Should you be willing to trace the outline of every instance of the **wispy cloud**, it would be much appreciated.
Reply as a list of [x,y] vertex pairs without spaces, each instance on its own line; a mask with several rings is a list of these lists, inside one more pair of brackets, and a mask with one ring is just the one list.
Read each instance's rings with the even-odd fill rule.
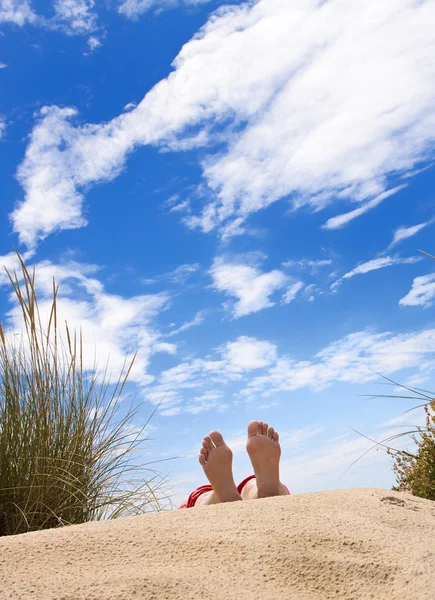
[[201,398],[201,412],[212,409],[224,410],[230,405],[222,399],[222,390],[230,382],[241,381],[246,374],[266,367],[275,363],[277,350],[275,344],[266,340],[259,340],[253,337],[241,336],[235,340],[227,343],[216,350],[212,355],[205,358],[195,358],[181,363],[176,366],[161,372],[155,384],[146,393],[146,398],[156,404],[162,400],[163,416],[170,416],[179,414],[195,406],[195,398]]
[[179,327],[175,329],[170,331],[167,335],[167,337],[171,337],[179,334],[187,330],[200,325],[204,322],[207,312],[207,311],[203,310],[197,312],[193,319],[184,323],[184,324]]
[[280,270],[274,270],[269,272],[263,273],[255,267],[244,264],[228,262],[222,259],[216,259],[210,272],[213,279],[213,286],[216,290],[237,298],[237,302],[230,307],[235,319],[270,307],[275,303],[270,299],[274,292],[284,287],[288,279]]
[[200,268],[199,263],[191,263],[189,264],[184,264],[176,268],[168,277],[171,281],[180,285],[185,283],[193,274],[198,272]]
[[425,308],[432,306],[435,299],[435,273],[423,276],[416,277],[413,282],[412,287],[408,294],[399,301],[399,304],[403,306],[421,306]]
[[0,141],[2,138],[6,130],[7,126],[6,120],[3,115],[0,114]]
[[306,387],[315,390],[320,390],[336,382],[362,383],[374,380],[379,377],[378,373],[389,375],[405,368],[425,369],[424,360],[426,356],[431,357],[435,352],[435,328],[421,331],[396,335],[388,332],[379,334],[362,331],[350,334],[330,344],[316,355],[311,361],[298,361],[290,357],[280,357],[267,373],[252,379],[242,393],[247,396],[259,396],[269,397],[280,392],[289,392]]
[[377,195],[374,199],[351,211],[331,218],[322,226],[326,229],[339,229],[349,224],[353,220],[359,217],[380,204],[386,199],[400,191],[406,187],[405,185],[401,185]]
[[[374,333],[363,331],[352,333],[328,345],[309,360],[300,361],[291,356],[280,354],[277,345],[270,341],[247,336],[242,336],[225,344],[204,358],[194,358],[180,363],[176,366],[161,372],[154,384],[144,392],[146,399],[155,404],[163,400],[164,415],[169,416],[182,413],[191,406],[192,399],[209,393],[214,395],[210,402],[202,401],[201,411],[213,409],[226,410],[232,403],[231,398],[236,401],[256,402],[258,407],[263,405],[266,399],[272,398],[274,403],[282,401],[279,395],[305,388],[318,391],[337,383],[363,384],[380,378],[378,373],[388,376],[406,369],[416,369],[415,375],[427,376],[430,372],[435,350],[435,328],[401,334],[394,334],[390,332]],[[232,394],[225,393],[227,386],[231,386]]]
[[321,259],[317,260],[309,259],[305,258],[297,261],[293,260],[289,260],[282,263],[282,267],[292,268],[297,267],[304,268],[308,268],[314,270],[323,267],[332,265],[332,260],[328,259]]
[[389,247],[391,248],[402,241],[415,235],[419,233],[423,229],[434,222],[432,218],[432,220],[412,226],[408,227],[401,227],[396,230],[393,235],[393,239]]
[[298,293],[304,286],[304,285],[301,281],[297,281],[299,282],[294,283],[290,286],[286,292],[283,297],[283,300],[284,304],[288,304],[293,301],[296,297]]
[[192,275],[196,273],[200,270],[200,263],[186,263],[177,267],[173,270],[169,272],[156,276],[152,278],[143,279],[142,282],[147,285],[150,285],[158,283],[162,281],[168,281],[174,284],[181,285],[185,284]]
[[[422,410],[418,411],[416,410],[411,413],[407,412],[386,421],[383,425],[389,427],[400,425],[407,426],[425,426],[425,414]],[[406,385],[411,385],[410,383],[406,383]]]
[[[11,216],[21,241],[31,246],[54,231],[85,226],[82,209],[85,188],[113,178],[123,169],[128,154],[141,145],[150,144],[165,147],[168,141],[186,142],[194,127],[196,143],[211,143],[207,132],[217,123],[221,123],[220,146],[227,144],[226,151],[211,154],[202,162],[209,191],[199,212],[186,219],[189,226],[208,231],[218,228],[230,235],[239,232],[249,215],[284,197],[291,197],[295,208],[306,206],[316,210],[337,202],[350,201],[358,208],[327,221],[326,228],[341,227],[402,188],[389,189],[390,175],[410,174],[429,154],[435,142],[435,120],[431,109],[435,96],[435,30],[429,25],[435,21],[435,3],[393,0],[379,4],[378,0],[351,3],[344,11],[342,0],[300,2],[262,1],[233,5],[213,15],[192,41],[184,45],[174,63],[174,71],[151,90],[137,107],[103,124],[74,125],[74,108],[44,108],[17,175],[26,195]],[[233,123],[245,124],[236,135]]]
[[54,0],[52,8],[53,10],[51,16],[47,16],[35,13],[29,0],[0,0],[0,22],[8,22],[13,23],[21,27],[28,23],[48,29],[53,29],[60,30],[69,35],[80,35],[92,32],[97,28],[97,15],[94,9],[95,4],[94,0]]
[[375,270],[377,270],[391,266],[401,264],[414,264],[420,261],[422,257],[415,257],[405,258],[390,256],[385,256],[368,261],[361,264],[345,274],[331,285],[331,290],[336,290],[343,280],[349,279],[357,275],[365,274]]
[[[94,0],[54,0],[53,9],[54,7],[54,16],[50,19],[46,20],[45,25],[50,28],[57,28],[62,30],[69,35],[81,35],[89,33],[93,31],[97,28],[97,14],[94,9],[95,5]],[[94,45],[98,38],[93,38],[94,42],[91,42],[90,49]]]
[[[128,297],[106,293],[103,283],[96,277],[99,270],[98,266],[71,261],[59,264],[43,261],[35,264],[36,274],[35,280],[39,299],[39,307],[43,323],[47,323],[51,307],[53,276],[59,285],[59,293],[57,299],[57,312],[59,324],[67,322],[71,332],[83,330],[83,368],[93,370],[97,356],[97,372],[103,374],[108,361],[109,366],[108,376],[111,381],[117,380],[126,360],[138,349],[138,355],[131,370],[130,381],[146,386],[154,379],[148,372],[148,366],[152,355],[157,352],[175,352],[175,346],[164,341],[155,324],[156,317],[169,306],[169,295],[160,293]],[[6,315],[6,330],[9,335],[21,331],[23,326],[20,307],[15,302]],[[0,265],[5,264],[10,271],[19,271],[19,265],[15,255],[11,254],[0,257]],[[10,285],[2,267],[0,274],[0,285]],[[61,326],[58,334],[66,345],[65,332]],[[28,261],[31,256],[23,257]]]
[[211,0],[121,0],[121,3],[119,7],[119,13],[130,19],[137,19],[143,14],[154,8],[162,9],[169,8],[173,8],[181,5],[188,6],[195,6],[209,2]]

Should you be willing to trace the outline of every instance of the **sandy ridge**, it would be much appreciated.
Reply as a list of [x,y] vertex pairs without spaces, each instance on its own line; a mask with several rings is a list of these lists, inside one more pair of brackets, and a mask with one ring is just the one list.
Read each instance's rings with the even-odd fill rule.
[[325,600],[331,598],[351,600],[374,598],[378,600],[433,600],[435,596],[435,503],[406,494],[377,489],[347,489],[232,503],[146,515],[109,522],[94,523],[4,538],[0,538],[0,599],[89,600],[166,599],[170,600],[205,599],[239,600],[243,598],[258,599]]

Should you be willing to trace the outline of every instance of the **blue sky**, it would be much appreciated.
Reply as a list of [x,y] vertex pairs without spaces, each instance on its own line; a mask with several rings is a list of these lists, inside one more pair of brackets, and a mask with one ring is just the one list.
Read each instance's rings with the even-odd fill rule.
[[[341,477],[351,463],[371,445],[350,427],[378,440],[399,430],[390,427],[422,423],[421,411],[400,417],[412,402],[362,397],[385,391],[376,372],[417,387],[433,387],[435,264],[417,251],[434,252],[435,42],[433,0],[355,0],[263,0],[248,2],[130,0],[101,4],[86,0],[31,1],[0,0],[0,134],[1,162],[0,263],[15,269],[14,245],[37,270],[41,304],[48,302],[52,275],[61,284],[60,311],[71,327],[84,327],[87,365],[92,366],[95,349],[102,369],[109,357],[114,378],[128,355],[139,349],[129,389],[141,404],[137,425],[143,423],[164,395],[164,400],[149,429],[154,440],[145,454],[149,461],[179,455],[179,459],[161,465],[172,479],[174,502],[205,481],[196,457],[203,435],[217,427],[233,446],[236,481],[251,473],[244,448],[246,424],[253,418],[266,420],[282,433],[282,480],[296,493],[343,486],[392,486],[391,458],[374,450]],[[11,331],[21,325],[4,276],[0,275],[0,316]]]

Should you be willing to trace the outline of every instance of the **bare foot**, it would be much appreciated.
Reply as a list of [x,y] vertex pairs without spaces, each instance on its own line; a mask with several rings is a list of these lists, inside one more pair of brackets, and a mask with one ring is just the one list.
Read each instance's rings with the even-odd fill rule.
[[242,499],[237,490],[233,477],[232,470],[232,461],[233,457],[231,449],[225,443],[221,434],[216,431],[212,431],[209,435],[204,437],[203,443],[200,451],[199,460],[219,502],[230,502]]
[[281,453],[281,449],[278,442],[279,438],[278,434],[272,427],[268,427],[267,423],[255,421],[251,421],[248,426],[248,436],[246,448],[254,470],[258,492],[258,498],[274,496],[278,495],[280,487],[279,474],[279,464]]

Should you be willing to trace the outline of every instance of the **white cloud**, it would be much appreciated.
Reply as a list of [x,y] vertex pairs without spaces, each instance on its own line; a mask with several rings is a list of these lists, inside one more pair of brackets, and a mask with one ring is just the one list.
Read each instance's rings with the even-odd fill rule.
[[433,367],[424,371],[422,368],[421,372],[414,375],[408,378],[404,381],[404,385],[410,387],[421,386],[427,382],[431,379],[431,373],[435,368]]
[[136,107],[137,105],[137,103],[135,102],[129,102],[124,106],[123,111],[128,111]]
[[190,399],[189,403],[184,407],[184,411],[191,414],[198,414],[205,411],[215,408],[217,412],[223,412],[230,406],[222,400],[223,394],[220,392],[207,392],[199,396],[196,396]]
[[0,70],[3,69],[7,68],[8,65],[5,63],[1,61],[0,62]]
[[332,260],[328,259],[319,260],[305,259],[298,260],[300,261],[289,260],[282,263],[282,266],[290,268],[294,267],[309,268],[313,270],[321,267],[328,266],[332,264]]
[[435,328],[411,333],[395,335],[389,332],[374,334],[363,331],[350,334],[339,340],[330,344],[316,355],[313,360],[298,361],[288,356],[280,357],[274,366],[269,369],[266,375],[261,375],[251,380],[243,392],[244,395],[269,397],[280,392],[288,392],[307,387],[318,391],[335,382],[362,383],[376,379],[379,373],[386,376],[406,368],[422,368],[426,355],[432,356],[435,352]]
[[54,0],[53,5],[54,15],[48,18],[34,13],[29,0],[0,0],[0,22],[10,22],[20,26],[29,23],[49,29],[58,29],[69,35],[79,35],[91,32],[96,29],[96,24],[97,16],[93,9],[95,4],[94,0]]
[[[96,50],[98,48],[102,46],[102,43],[100,39],[94,36],[90,36],[87,42],[90,52],[92,52]],[[125,106],[124,111],[126,108]]]
[[148,285],[153,284],[166,280],[174,284],[180,285],[184,285],[193,274],[197,273],[200,269],[200,263],[186,263],[177,267],[172,271],[159,275],[155,277],[142,280],[142,284],[143,283]]
[[330,218],[323,226],[326,229],[339,229],[349,224],[354,219],[359,217],[377,206],[386,199],[400,191],[407,186],[402,185],[381,193],[372,200],[364,204],[360,207],[349,212]]
[[396,230],[393,235],[393,239],[390,245],[392,247],[402,241],[417,234],[418,233],[433,222],[433,219],[424,223],[421,223],[417,225],[409,227],[401,227]]
[[399,301],[399,304],[403,306],[422,306],[425,308],[431,307],[435,299],[435,273],[423,276],[416,277],[413,282],[412,287],[408,294]]
[[226,362],[218,358],[217,360],[207,359],[194,359],[181,363],[176,366],[161,372],[155,384],[144,392],[145,398],[153,404],[162,404],[162,416],[172,416],[178,414],[195,405],[192,399],[201,397],[202,411],[218,408],[222,402],[220,388],[231,380],[240,379],[240,374],[234,370],[231,370]]
[[304,290],[305,296],[308,296],[308,301],[312,302],[315,298],[315,293],[317,293],[321,296],[324,292],[319,290],[319,288],[314,284],[310,284],[306,286]]
[[185,283],[190,277],[200,269],[200,265],[197,263],[186,263],[176,268],[173,272],[168,275],[168,278],[173,282],[181,285]]
[[121,4],[118,10],[121,14],[130,19],[136,19],[140,16],[153,8],[173,8],[182,5],[194,6],[209,2],[211,0],[122,0]]
[[[161,372],[156,382],[146,393],[146,398],[151,402],[157,404],[162,400],[163,416],[171,416],[186,411],[202,412],[214,408],[218,410],[225,410],[229,405],[222,400],[223,396],[222,388],[232,382],[241,381],[246,374],[253,370],[266,367],[276,362],[276,346],[272,342],[257,339],[253,337],[241,336],[235,340],[224,345],[217,350],[214,355],[203,358],[195,358],[181,363],[176,366]],[[202,405],[199,411],[196,404],[199,397]]]
[[279,270],[274,270],[266,273],[262,273],[255,267],[243,264],[227,262],[221,259],[216,259],[210,272],[213,279],[213,287],[217,290],[237,298],[237,302],[232,306],[232,310],[234,318],[238,318],[270,307],[274,305],[270,298],[275,291],[284,287],[287,281],[287,277]]
[[27,22],[31,22],[35,20],[35,15],[32,10],[31,3],[27,0],[0,0],[0,22],[8,22],[13,23],[21,27]]
[[369,272],[394,265],[401,264],[414,264],[420,261],[422,257],[415,257],[405,258],[386,256],[387,257],[376,258],[361,264],[352,270],[348,272],[330,286],[332,291],[337,288],[343,280],[351,278],[357,275],[369,273]]
[[169,332],[166,337],[171,337],[187,330],[194,327],[201,325],[204,321],[206,315],[206,311],[202,310],[203,311],[198,311],[192,320],[186,322],[178,328]]
[[6,122],[5,118],[0,113],[0,140],[1,140],[6,130],[7,125]]
[[268,366],[276,361],[276,345],[266,341],[261,341],[251,337],[245,336],[241,336],[234,342],[228,343],[222,357],[227,360],[229,364],[237,369],[248,370],[262,368]]
[[176,204],[170,208],[170,212],[182,212],[188,208],[190,204],[188,200],[186,200]]
[[[141,295],[128,298],[105,292],[103,284],[93,276],[99,271],[98,266],[71,262],[60,264],[54,264],[48,261],[43,261],[36,264],[36,283],[42,321],[46,323],[50,313],[53,277],[59,285],[59,294],[57,300],[57,310],[59,329],[65,345],[66,339],[63,325],[66,320],[71,331],[83,331],[83,354],[84,368],[92,370],[97,359],[97,372],[102,375],[108,362],[109,366],[108,376],[112,382],[118,379],[127,356],[127,363],[137,349],[138,353],[132,369],[129,380],[142,385],[148,385],[154,378],[147,373],[151,355],[157,352],[174,352],[174,345],[162,342],[161,337],[154,325],[154,320],[169,305],[169,297],[165,294]],[[7,316],[7,332],[11,334],[22,330],[23,321],[20,309],[15,301]],[[17,261],[12,253],[1,258],[0,263],[6,265],[10,271],[19,270]],[[0,274],[0,284],[8,284],[5,274]]]
[[[164,415],[178,414],[193,406],[192,398],[202,397],[201,412],[210,409],[226,410],[229,405],[223,398],[249,402],[255,401],[257,408],[265,406],[264,399],[273,398],[274,403],[283,401],[279,395],[306,388],[317,392],[335,383],[363,384],[380,378],[378,374],[388,376],[406,369],[414,369],[414,376],[420,375],[425,377],[432,372],[435,352],[435,328],[401,334],[394,334],[390,332],[376,333],[361,331],[350,334],[328,345],[309,360],[302,361],[287,355],[279,355],[275,344],[269,341],[243,336],[222,346],[204,358],[192,358],[160,373],[154,384],[144,391],[146,399],[155,404],[163,400],[163,409],[172,411]],[[252,370],[257,370],[261,373],[253,377]],[[207,394],[213,394],[208,403]],[[232,391],[228,394],[228,385]]]
[[[425,425],[426,417],[425,413],[422,409],[414,411],[402,413],[402,414],[398,416],[391,419],[384,423],[385,426],[390,427],[394,426],[401,425],[405,427],[410,425],[414,427],[419,426],[421,427]],[[406,385],[412,385],[407,382]]]
[[[199,215],[190,217],[188,223],[207,231],[219,227],[225,232],[241,232],[243,221],[251,214],[290,194],[295,208],[306,206],[318,209],[337,201],[351,201],[357,204],[352,212],[328,221],[327,228],[345,224],[398,189],[390,190],[389,177],[408,174],[423,160],[432,155],[435,138],[435,115],[431,109],[435,98],[435,28],[435,3],[416,0],[356,0],[350,4],[345,0],[264,0],[222,8],[182,49],[174,62],[175,71],[153,88],[136,108],[104,124],[71,125],[74,109],[44,108],[41,121],[34,129],[18,177],[26,196],[11,216],[21,241],[31,246],[54,230],[80,227],[87,224],[82,214],[83,190],[95,183],[112,179],[122,170],[128,153],[143,144],[163,145],[176,138],[181,142],[204,131],[211,132],[216,123],[225,129],[218,131],[220,143],[227,141],[227,151],[222,154],[211,153],[202,166],[210,190],[208,202]],[[202,139],[213,142],[213,132]]]
[[[50,28],[59,28],[69,35],[79,35],[89,33],[95,30],[97,26],[97,16],[93,9],[95,4],[94,0],[54,0],[54,17],[46,22],[46,26]],[[88,43],[91,50],[94,50],[100,43],[93,47],[90,45],[98,42],[97,38],[89,38]],[[91,39],[95,40],[90,43]]]
[[[9,279],[6,270],[12,273],[20,270],[20,263],[17,255],[14,251],[7,254],[0,256],[0,286],[8,283]],[[34,254],[33,252],[22,253],[22,257],[25,262],[31,259]]]
[[305,286],[304,285],[301,281],[294,283],[290,286],[286,292],[283,297],[283,300],[284,304],[288,304],[293,301],[300,290]]

